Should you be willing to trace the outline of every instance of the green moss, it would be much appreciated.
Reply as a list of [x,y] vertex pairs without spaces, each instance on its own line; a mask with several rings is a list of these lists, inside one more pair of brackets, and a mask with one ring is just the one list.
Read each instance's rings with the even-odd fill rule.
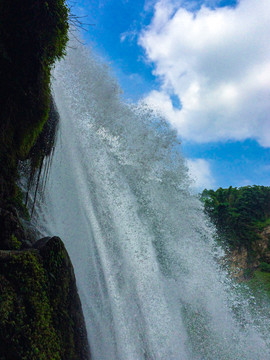
[[56,237],[49,240],[40,250],[10,251],[0,252],[0,359],[9,360],[43,360],[47,359],[58,360],[75,360],[88,359],[87,351],[86,334],[82,337],[84,323],[82,315],[80,302],[77,293],[74,273],[69,257],[61,240]]
[[48,279],[40,258],[38,254],[34,252],[27,251],[11,255],[6,258],[1,260],[0,265],[1,274],[4,274],[4,285],[0,290],[0,336],[3,346],[5,359],[39,360],[48,359],[60,360],[60,343],[55,330],[52,324],[52,312],[47,291],[48,285]]
[[[76,318],[75,313],[81,311],[78,303],[75,281],[68,256],[61,241],[53,241],[44,249],[42,258],[37,250],[19,251],[24,234],[23,230],[14,207],[19,210],[19,215],[29,219],[29,215],[23,203],[22,194],[16,184],[18,177],[17,165],[19,160],[29,159],[33,148],[48,119],[51,99],[50,83],[53,64],[65,54],[65,48],[68,38],[68,22],[69,10],[64,0],[0,0],[0,162],[0,206],[3,210],[0,217],[2,249],[11,249],[0,253],[0,360],[61,360],[78,360],[86,357],[80,356],[80,339],[75,340],[76,330],[74,324]],[[37,167],[41,164],[39,154],[32,163]],[[40,152],[41,157],[48,156],[50,149],[46,147],[46,152]]]
[[14,234],[12,234],[11,237],[11,242],[10,240],[11,248],[15,250],[19,250],[20,249],[22,245],[21,240],[20,242]]
[[76,280],[72,275],[73,270],[68,255],[62,242],[59,238],[56,237],[51,239],[41,253],[45,267],[48,273],[49,279],[49,292],[51,300],[51,304],[54,312],[59,315],[53,319],[53,323],[58,335],[63,351],[63,358],[72,360],[79,359],[78,353],[76,355],[75,340],[75,330],[72,318],[72,305],[74,308],[74,297],[73,299],[75,288],[72,292],[72,282]]
[[16,296],[14,290],[11,285],[6,279],[3,275],[0,275],[1,290],[0,301],[0,320],[1,328],[9,323],[9,315],[13,312],[14,308],[14,300]]
[[[8,1],[0,0],[0,66],[1,70],[0,77],[0,164],[1,168],[0,175],[0,183],[5,184],[0,191],[12,196],[17,178],[17,161],[27,159],[31,150],[43,128],[48,118],[50,103],[50,90],[51,70],[54,62],[64,56],[66,44],[68,40],[68,22],[69,10],[64,0],[28,0],[24,1],[18,0]],[[0,193],[0,202],[4,202],[7,196]]]
[[33,92],[28,94],[28,100],[31,101],[31,106],[27,115],[23,122],[23,126],[18,129],[17,124],[15,135],[16,140],[19,145],[17,154],[20,159],[25,159],[28,155],[48,118],[50,105],[50,77],[51,69],[55,61],[61,58],[65,53],[65,47],[68,40],[68,17],[69,11],[65,4],[65,0],[50,0],[46,1],[41,1],[38,6],[36,2],[32,5],[36,10],[36,17],[32,24],[34,23],[34,30],[31,26],[31,33],[36,32],[36,38],[31,45],[37,54],[32,58],[37,71],[37,78],[30,88]]
[[48,118],[49,108],[49,99],[50,95],[49,90],[49,84],[47,84],[47,89],[44,91],[48,92],[47,97],[42,100],[44,108],[43,109],[39,109],[40,113],[36,115],[36,119],[40,120],[27,124],[28,126],[22,129],[21,129],[20,133],[16,133],[16,140],[20,145],[17,150],[17,155],[20,160],[26,160],[31,149],[34,145],[39,135],[42,131],[43,127],[46,122]]
[[[50,97],[50,73],[53,63],[65,54],[65,48],[68,38],[68,19],[69,11],[64,0],[57,0],[39,1],[29,0],[23,3],[19,0],[15,0],[11,2],[0,1],[0,23],[2,50],[0,54],[0,62],[4,70],[9,70],[9,73],[3,74],[9,82],[5,83],[6,99],[5,108],[2,112],[5,117],[4,121],[10,125],[9,132],[1,135],[6,136],[7,143],[14,145],[20,158],[25,158],[36,139],[48,117]],[[12,137],[17,143],[12,142]]]

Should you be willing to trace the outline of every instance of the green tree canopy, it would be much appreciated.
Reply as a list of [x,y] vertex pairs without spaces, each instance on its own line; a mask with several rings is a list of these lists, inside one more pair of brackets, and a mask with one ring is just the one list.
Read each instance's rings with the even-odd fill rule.
[[244,245],[248,249],[250,249],[252,242],[258,239],[258,232],[264,228],[269,223],[270,225],[270,187],[253,185],[237,188],[230,187],[226,189],[220,188],[215,191],[205,189],[200,196],[204,203],[205,211],[216,226],[219,233],[223,235],[226,239],[226,242],[233,247],[239,247]]

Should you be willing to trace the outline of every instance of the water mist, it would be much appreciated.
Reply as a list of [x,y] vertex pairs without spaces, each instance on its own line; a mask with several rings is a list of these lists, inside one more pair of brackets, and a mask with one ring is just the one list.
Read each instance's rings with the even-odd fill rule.
[[244,299],[234,290],[235,286],[219,268],[218,263],[219,251],[213,239],[213,231],[204,215],[200,201],[189,193],[189,181],[185,164],[180,152],[176,135],[165,122],[144,105],[136,106],[124,103],[121,98],[117,83],[112,79],[106,66],[97,61],[90,51],[78,44],[75,49],[69,49],[66,59],[57,65],[54,74],[53,88],[55,100],[61,117],[58,140],[45,195],[46,204],[40,207],[39,221],[45,234],[57,235],[63,239],[73,262],[84,313],[93,360],[261,360],[270,359],[269,345],[266,341],[269,322],[253,318],[249,311],[249,300]]

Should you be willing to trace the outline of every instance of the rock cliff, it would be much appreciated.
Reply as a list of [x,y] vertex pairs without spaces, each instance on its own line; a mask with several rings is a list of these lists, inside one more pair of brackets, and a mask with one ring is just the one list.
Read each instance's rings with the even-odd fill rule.
[[18,186],[19,173],[18,168],[19,162],[26,161],[30,162],[29,185],[35,186],[35,173],[41,169],[45,157],[52,156],[53,146],[57,122],[50,87],[50,75],[54,62],[65,54],[65,48],[68,38],[68,25],[69,10],[64,0],[0,0],[0,360],[58,360],[89,360],[90,355],[80,300],[78,296],[73,268],[62,241],[56,237],[37,240],[37,236],[31,224],[29,215],[22,192]]

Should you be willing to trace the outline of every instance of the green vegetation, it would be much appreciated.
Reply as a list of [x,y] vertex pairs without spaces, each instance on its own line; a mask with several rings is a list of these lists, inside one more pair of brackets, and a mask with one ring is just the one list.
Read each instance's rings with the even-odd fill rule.
[[41,360],[53,359],[60,360],[60,344],[55,331],[52,325],[52,313],[47,292],[48,284],[48,280],[40,258],[37,252],[32,252],[28,251],[8,256],[0,261],[0,267],[1,279],[0,300],[0,340],[4,353],[3,352],[4,359]]
[[63,244],[59,238],[55,237],[42,244],[41,248],[21,251],[0,251],[0,360],[62,360],[79,360],[88,359],[88,347],[83,336],[84,326],[80,303],[77,293],[75,279],[71,262]]
[[89,353],[81,307],[77,292],[72,265],[63,244],[59,238],[46,239],[38,249],[30,247],[35,237],[33,230],[24,228],[29,218],[27,209],[23,202],[23,195],[16,183],[19,177],[18,166],[20,160],[30,160],[30,182],[34,181],[34,172],[40,168],[46,155],[51,161],[58,119],[50,91],[51,72],[54,62],[64,56],[68,38],[69,18],[69,10],[64,0],[0,0],[0,360],[77,360],[89,359]]
[[262,272],[265,272],[270,273],[270,264],[263,262],[261,262],[259,267]]
[[31,150],[43,128],[48,118],[50,106],[50,73],[54,62],[65,54],[65,48],[68,38],[68,21],[69,11],[64,0],[50,0],[44,1],[28,0],[24,1],[18,0],[0,0],[0,78],[1,82],[0,91],[0,164],[1,168],[0,179],[1,188],[0,203],[15,196],[15,182],[17,178],[17,161],[27,159]]
[[258,299],[263,297],[266,292],[270,297],[270,187],[260,186],[246,186],[246,187],[222,189],[215,190],[204,190],[201,196],[204,205],[205,211],[216,226],[218,234],[218,240],[225,246],[227,257],[233,276],[241,280],[245,280]]
[[53,326],[56,330],[59,341],[61,347],[62,359],[68,359],[73,360],[80,359],[79,349],[77,349],[75,344],[76,330],[73,315],[81,309],[76,308],[76,302],[74,299],[76,292],[76,287],[72,288],[72,283],[75,284],[75,279],[69,258],[63,243],[60,239],[55,237],[50,240],[47,245],[40,251],[43,259],[43,263],[48,275],[48,294],[51,300],[51,305],[53,309],[53,313],[58,315],[53,317]]
[[5,104],[1,108],[1,116],[6,126],[7,133],[1,133],[3,143],[10,149],[10,144],[20,159],[25,159],[34,143],[48,117],[50,100],[50,72],[54,62],[63,56],[68,38],[68,16],[69,12],[64,0],[55,0],[41,1],[29,0],[23,3],[19,0],[9,1],[0,0],[0,60],[2,80],[5,85],[3,88]]
[[252,292],[258,293],[256,292],[262,293],[266,293],[270,298],[270,273],[268,272],[260,271],[258,270],[254,272],[253,276],[248,282],[249,287],[254,291]]
[[22,244],[13,233],[11,236],[11,245],[13,249],[18,250],[21,248]]
[[18,249],[18,244],[14,239],[23,240],[23,230],[19,220],[18,215],[29,221],[29,214],[23,202],[23,196],[16,183],[18,179],[18,164],[19,160],[31,159],[31,165],[30,184],[34,184],[34,173],[41,168],[45,156],[50,157],[53,150],[55,135],[57,121],[51,121],[49,126],[47,125],[53,104],[50,87],[51,73],[54,62],[64,56],[68,38],[69,18],[69,10],[64,0],[28,0],[24,1],[18,0],[0,0],[0,120],[0,209],[4,209],[0,216],[0,249]]
[[259,229],[257,230],[262,230],[266,227],[270,225],[270,217],[265,220],[263,221],[256,221],[256,227]]
[[259,231],[263,230],[266,226],[270,224],[270,187],[260,186],[248,186],[237,188],[230,187],[227,189],[220,188],[216,191],[212,190],[204,190],[201,196],[204,203],[206,213],[210,216],[210,218],[216,226],[220,235],[231,248],[237,248],[244,246],[251,254],[252,250],[252,244],[260,239]]

